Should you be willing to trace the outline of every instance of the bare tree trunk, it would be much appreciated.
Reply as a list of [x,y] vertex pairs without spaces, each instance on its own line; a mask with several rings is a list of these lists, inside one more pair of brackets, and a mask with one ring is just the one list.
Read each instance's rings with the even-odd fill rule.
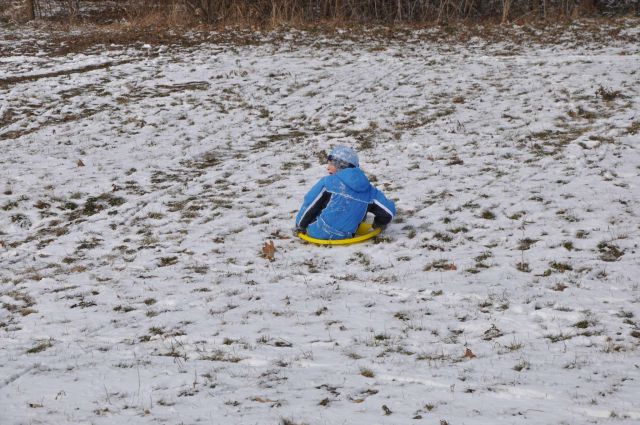
[[505,24],[507,21],[508,23],[510,8],[511,4],[511,0],[503,0],[502,20],[502,24]]
[[29,20],[34,20],[35,18],[35,13],[34,0],[26,0],[26,10],[27,16]]

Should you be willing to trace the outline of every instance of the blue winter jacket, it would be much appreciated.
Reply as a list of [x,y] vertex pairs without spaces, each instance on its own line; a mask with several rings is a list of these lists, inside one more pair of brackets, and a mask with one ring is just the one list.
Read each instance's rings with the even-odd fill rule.
[[365,218],[367,213],[371,212],[375,216],[374,225],[386,225],[392,220],[396,213],[395,204],[385,197],[383,193],[369,183],[368,179],[361,169],[356,167],[343,169],[335,174],[326,176],[319,180],[306,195],[301,208],[296,218],[296,227],[306,231],[309,236],[320,239],[343,239],[352,237],[359,225]]

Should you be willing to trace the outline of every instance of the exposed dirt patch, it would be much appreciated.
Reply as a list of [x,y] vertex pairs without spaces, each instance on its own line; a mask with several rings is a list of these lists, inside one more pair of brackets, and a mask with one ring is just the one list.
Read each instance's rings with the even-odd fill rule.
[[118,61],[111,61],[104,63],[87,65],[80,68],[67,69],[39,74],[15,76],[3,78],[0,78],[0,88],[5,88],[8,86],[19,83],[35,81],[44,78],[49,78],[88,72],[100,69],[104,69],[132,62],[132,60],[122,60]]

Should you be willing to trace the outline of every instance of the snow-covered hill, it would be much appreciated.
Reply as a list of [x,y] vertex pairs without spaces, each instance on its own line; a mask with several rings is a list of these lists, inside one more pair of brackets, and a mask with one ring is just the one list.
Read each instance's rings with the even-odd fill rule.
[[[397,39],[324,37],[293,32],[253,43],[206,43],[190,46],[102,46],[77,54],[51,55],[45,33],[0,29],[0,49],[8,54],[0,58],[0,419],[1,424],[406,424],[632,424],[640,420],[640,250],[640,51],[638,21],[626,21],[621,31],[627,38],[584,42],[578,29],[568,30],[553,44],[490,42],[480,37],[457,43],[434,43],[426,30]],[[324,154],[338,142],[358,149],[363,170],[398,204],[398,218],[375,243],[330,248],[306,245],[289,233],[305,191],[324,174]],[[261,247],[270,240],[277,247],[273,261],[261,256]]]

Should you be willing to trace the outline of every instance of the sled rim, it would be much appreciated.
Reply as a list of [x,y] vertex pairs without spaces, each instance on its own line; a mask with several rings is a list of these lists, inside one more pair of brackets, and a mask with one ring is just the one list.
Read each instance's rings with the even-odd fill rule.
[[[372,238],[378,235],[382,230],[381,228],[376,228],[363,234],[350,238],[346,239],[326,240],[321,239],[313,238],[303,233],[298,233],[299,237],[304,240],[311,243],[321,245],[347,245],[362,242]],[[358,231],[361,232],[367,227],[370,229],[371,225],[367,223],[362,223]]]

